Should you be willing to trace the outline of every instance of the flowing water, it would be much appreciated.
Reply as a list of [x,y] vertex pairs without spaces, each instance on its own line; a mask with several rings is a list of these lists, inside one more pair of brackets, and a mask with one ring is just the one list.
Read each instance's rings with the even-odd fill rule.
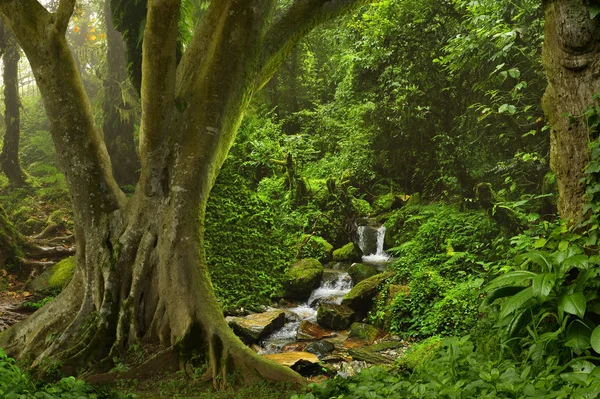
[[288,322],[280,329],[261,342],[262,353],[276,353],[280,352],[283,346],[296,341],[296,335],[300,324],[303,320],[307,320],[316,323],[317,311],[318,307],[321,302],[327,302],[340,304],[343,298],[351,289],[353,285],[352,281],[348,273],[340,270],[328,269],[325,272],[320,286],[314,290],[308,300],[304,303],[298,306],[292,308],[286,309]]
[[390,255],[383,250],[386,230],[384,226],[375,227],[369,226],[358,226],[357,230],[358,238],[358,244],[364,254],[362,257],[363,262],[374,264],[383,264],[390,259]]

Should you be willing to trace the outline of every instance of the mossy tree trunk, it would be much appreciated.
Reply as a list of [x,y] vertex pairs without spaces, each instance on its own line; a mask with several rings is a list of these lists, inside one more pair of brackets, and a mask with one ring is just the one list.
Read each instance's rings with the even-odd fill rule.
[[19,150],[20,128],[20,102],[18,82],[18,65],[20,58],[20,52],[17,41],[11,31],[2,23],[0,27],[2,31],[1,36],[0,51],[2,52],[3,66],[4,99],[5,109],[5,132],[2,149],[0,156],[0,167],[9,180],[10,183],[16,185],[23,185],[25,182],[25,175],[21,168],[18,154]]
[[[104,80],[103,127],[104,139],[111,159],[113,175],[119,185],[134,185],[138,180],[140,166],[134,139],[135,120],[131,115],[131,104],[127,104],[124,98],[136,96],[132,89],[126,83],[127,79],[126,62],[126,48],[120,33],[114,29],[108,0],[105,0],[105,15],[107,30],[107,70]],[[124,89],[127,95],[123,95]]]
[[[543,61],[548,77],[548,86],[543,99],[543,108],[551,127],[551,168],[555,172],[559,191],[558,208],[561,218],[568,220],[580,220],[582,215],[584,187],[581,181],[583,177],[583,170],[589,160],[588,144],[589,138],[585,119],[580,117],[592,101],[592,96],[600,91],[600,17],[590,18],[590,2],[586,0],[545,0],[544,4],[545,14],[545,40],[543,50]],[[570,121],[569,115],[576,117]]]
[[143,44],[140,144],[141,175],[132,198],[127,199],[116,184],[102,135],[94,124],[91,108],[64,36],[75,0],[61,0],[56,14],[50,13],[35,0],[0,1],[0,12],[18,38],[31,64],[52,126],[51,133],[73,199],[77,245],[77,267],[73,280],[56,299],[26,320],[0,335],[0,345],[17,358],[31,358],[37,366],[47,359],[61,361],[63,365],[78,367],[97,362],[104,364],[134,341],[160,344],[167,350],[178,348],[203,350],[207,355],[213,381],[235,370],[245,377],[257,376],[277,380],[301,380],[298,375],[259,356],[243,345],[227,326],[213,292],[207,269],[203,241],[205,209],[209,193],[233,141],[244,111],[254,93],[266,83],[299,39],[317,25],[368,1],[346,1],[310,0],[294,3],[277,20],[273,18],[276,0],[216,0],[211,2],[179,64],[176,57],[179,7],[178,0],[149,0]]

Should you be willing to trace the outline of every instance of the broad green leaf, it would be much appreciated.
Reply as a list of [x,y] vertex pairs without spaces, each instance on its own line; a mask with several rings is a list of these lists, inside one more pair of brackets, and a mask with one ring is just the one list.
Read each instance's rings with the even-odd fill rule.
[[528,300],[529,301],[533,296],[533,291],[531,287],[526,288],[506,301],[503,305],[500,313],[500,317],[503,318],[522,308]]
[[559,300],[558,307],[559,313],[565,312],[571,314],[576,315],[581,318],[583,318],[585,314],[586,308],[586,300],[584,294],[581,292],[576,292],[569,295],[563,295]]
[[589,265],[589,256],[582,254],[578,254],[580,255],[575,255],[568,258],[564,260],[561,264],[561,270],[565,272],[571,268],[576,267],[580,269],[588,269]]
[[591,346],[592,348],[595,352],[600,353],[600,325],[593,330],[590,340]]
[[590,5],[589,7],[589,11],[590,19],[594,19],[599,13],[600,15],[600,6],[596,5]]
[[579,321],[576,321],[571,324],[567,330],[566,337],[567,343],[566,341],[565,346],[573,348],[582,351],[586,349],[590,348],[590,338],[592,333],[591,329]]
[[516,257],[515,259],[517,263],[521,263],[526,260],[530,260],[537,264],[546,272],[550,272],[552,269],[552,264],[549,255],[540,251],[531,251]]
[[566,251],[568,249],[568,245],[569,245],[568,241],[563,240],[563,241],[560,242],[558,246],[559,251]]
[[519,333],[521,329],[531,321],[531,313],[529,309],[525,309],[519,313],[519,314],[512,318],[508,327],[506,331],[509,338],[513,338]]
[[548,297],[554,287],[556,280],[556,275],[552,273],[546,273],[535,276],[532,281],[532,285],[533,295],[537,297],[544,298]]
[[508,286],[506,287],[502,287],[497,289],[492,292],[484,299],[483,304],[486,305],[492,304],[495,300],[506,297],[515,295],[527,287],[521,286]]
[[515,68],[513,68],[508,71],[508,72],[511,77],[517,79],[521,76],[519,69]]
[[488,292],[498,287],[512,285],[520,283],[524,283],[536,276],[536,273],[524,270],[515,270],[507,273],[496,278],[489,283],[485,288]]
[[536,248],[543,248],[547,242],[548,240],[545,238],[539,238],[534,242],[533,247]]

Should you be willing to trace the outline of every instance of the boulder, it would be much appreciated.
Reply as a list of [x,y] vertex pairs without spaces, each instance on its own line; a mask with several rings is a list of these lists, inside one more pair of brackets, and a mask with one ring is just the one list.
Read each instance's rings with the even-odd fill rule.
[[392,364],[395,360],[380,354],[376,352],[372,351],[367,348],[354,348],[348,350],[348,354],[355,360],[364,361],[368,363],[375,364]]
[[308,352],[288,352],[284,353],[263,355],[264,357],[277,363],[291,368],[291,369],[304,376],[313,376],[323,374],[324,369],[316,355]]
[[347,341],[344,344],[345,347],[350,347],[350,348],[363,346],[370,345],[375,341],[380,334],[380,330],[373,326],[369,324],[356,322],[350,326],[350,330]]
[[312,342],[306,346],[305,351],[317,355],[320,359],[327,355],[335,349],[335,345],[327,341],[315,341],[317,342]]
[[291,342],[293,343],[286,344],[281,348],[281,352],[300,352],[305,351],[305,349],[308,343],[306,342]]
[[70,280],[74,273],[76,265],[75,257],[73,256],[64,259],[57,263],[47,268],[38,276],[31,281],[27,286],[28,290],[40,292],[41,291],[50,291],[59,290],[65,287]]
[[304,340],[317,340],[333,336],[336,332],[323,328],[317,324],[305,320],[301,322],[301,323],[298,329],[296,339],[301,341]]
[[407,298],[410,294],[410,288],[407,286],[402,285],[390,284],[388,287],[387,297],[386,304],[388,306],[390,306],[398,296],[402,296],[402,298]]
[[371,309],[373,305],[373,299],[377,294],[380,286],[386,279],[394,276],[394,272],[386,272],[388,273],[379,274],[366,279],[357,284],[342,300],[342,304],[351,308],[358,314],[359,318],[365,316]]
[[375,275],[379,274],[379,272],[374,266],[361,263],[355,263],[347,270],[352,279],[355,285],[359,283],[359,282],[364,280]]
[[345,330],[351,325],[355,317],[355,312],[349,307],[332,303],[323,302],[319,306],[317,313],[317,323],[323,327],[334,330]]
[[355,243],[351,242],[342,247],[333,251],[333,260],[339,262],[356,262],[361,260],[362,253],[359,247]]
[[244,317],[227,317],[226,320],[236,335],[238,335],[245,343],[250,344],[256,343],[265,338],[274,331],[282,327],[285,322],[285,312],[280,310],[254,314]]
[[326,262],[331,261],[332,257],[333,246],[323,238],[318,236],[303,234],[300,238],[299,246],[300,248],[298,258],[313,258],[318,260],[322,262]]
[[323,266],[317,259],[304,259],[295,263],[284,275],[283,284],[285,292],[284,294],[286,299],[295,300],[307,300],[313,289],[318,286],[324,270]]

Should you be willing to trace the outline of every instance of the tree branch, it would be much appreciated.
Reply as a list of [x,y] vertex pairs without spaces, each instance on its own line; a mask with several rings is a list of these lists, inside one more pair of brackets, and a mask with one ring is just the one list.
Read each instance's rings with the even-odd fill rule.
[[54,26],[57,31],[64,35],[67,29],[69,21],[73,13],[76,0],[60,0],[57,10],[55,14],[55,21]]
[[169,138],[166,132],[166,128],[169,123],[175,97],[175,86],[177,62],[177,46],[180,0],[149,0],[148,5],[148,10],[143,42],[142,63],[142,83],[141,92],[142,114],[140,130],[140,154],[142,170],[140,180],[148,196],[160,192],[158,180],[162,180],[159,169],[163,169],[163,162],[167,148],[164,144]]
[[263,54],[261,60],[261,69],[256,81],[256,90],[260,89],[268,81],[297,43],[316,26],[369,3],[374,0],[295,0],[279,19],[275,21],[267,33],[263,47]]

